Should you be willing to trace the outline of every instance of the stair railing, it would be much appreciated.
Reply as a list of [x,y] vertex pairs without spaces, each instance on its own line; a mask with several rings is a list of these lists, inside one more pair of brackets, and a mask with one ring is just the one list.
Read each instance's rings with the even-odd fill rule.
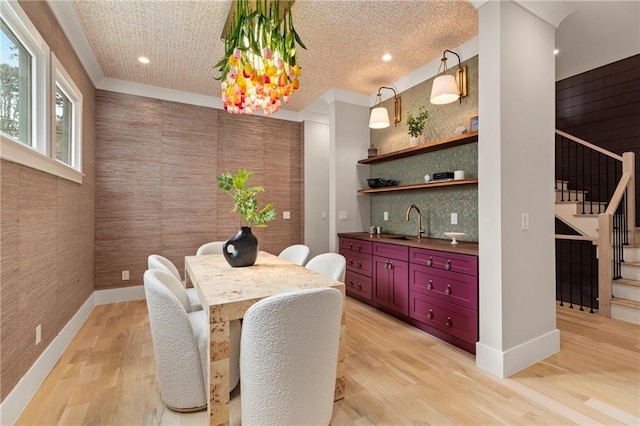
[[[556,189],[561,191],[561,201],[580,201],[582,208],[582,214],[597,214],[599,223],[598,236],[598,307],[600,315],[610,318],[610,302],[612,298],[612,279],[621,278],[621,265],[624,261],[622,246],[635,243],[635,153],[626,152],[621,156],[562,131],[556,129],[556,181],[560,180],[560,189],[556,183]],[[567,180],[576,186],[572,189],[563,183]]]
[[606,317],[611,317],[610,303],[612,298],[612,279],[621,278],[621,265],[623,261],[623,244],[635,244],[635,153],[626,151],[623,155],[623,174],[605,212],[598,215],[599,225],[599,290],[599,314]]

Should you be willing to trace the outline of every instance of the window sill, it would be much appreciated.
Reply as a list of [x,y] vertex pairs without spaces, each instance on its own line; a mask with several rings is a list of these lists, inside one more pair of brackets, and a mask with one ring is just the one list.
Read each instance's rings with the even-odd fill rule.
[[81,172],[65,164],[51,158],[31,148],[16,142],[3,136],[0,136],[0,158],[15,163],[41,171],[81,184],[85,175]]

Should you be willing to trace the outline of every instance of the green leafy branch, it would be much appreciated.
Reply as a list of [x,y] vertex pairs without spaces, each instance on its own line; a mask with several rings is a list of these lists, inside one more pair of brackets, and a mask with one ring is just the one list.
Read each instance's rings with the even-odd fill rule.
[[407,120],[406,120],[409,130],[409,135],[413,137],[418,137],[424,132],[425,122],[428,117],[428,111],[424,109],[426,107],[422,106],[419,108],[419,112],[415,117],[410,111],[407,115]]
[[239,212],[241,215],[241,220],[253,225],[258,228],[266,227],[266,223],[276,218],[276,212],[271,202],[260,209],[257,198],[257,194],[264,192],[264,187],[260,186],[253,186],[245,187],[247,181],[252,177],[253,173],[240,168],[235,176],[227,172],[217,176],[218,187],[230,195],[234,202],[234,206],[231,212]]

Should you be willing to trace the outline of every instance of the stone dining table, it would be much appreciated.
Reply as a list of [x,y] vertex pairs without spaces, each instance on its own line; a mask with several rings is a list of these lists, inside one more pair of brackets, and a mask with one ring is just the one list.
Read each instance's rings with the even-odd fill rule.
[[[345,285],[318,273],[286,261],[266,252],[260,251],[254,266],[233,268],[226,261],[223,255],[217,254],[185,257],[187,285],[194,284],[208,318],[210,329],[208,350],[209,366],[207,378],[209,392],[208,411],[210,425],[221,425],[229,423],[229,321],[242,318],[249,307],[260,300],[270,296],[297,290],[324,287],[333,287],[345,294]],[[344,352],[345,318],[343,307],[334,400],[338,400],[344,398]]]

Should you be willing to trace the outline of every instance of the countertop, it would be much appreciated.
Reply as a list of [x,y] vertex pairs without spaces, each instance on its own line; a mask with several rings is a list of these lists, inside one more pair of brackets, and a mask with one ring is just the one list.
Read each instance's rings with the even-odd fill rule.
[[342,237],[374,242],[394,244],[404,246],[442,251],[461,254],[478,256],[478,242],[472,242],[458,241],[458,244],[452,245],[450,239],[440,239],[423,237],[419,239],[414,236],[408,236],[404,235],[383,233],[384,234],[370,236],[368,232],[355,232],[351,233],[338,233],[338,237]]

